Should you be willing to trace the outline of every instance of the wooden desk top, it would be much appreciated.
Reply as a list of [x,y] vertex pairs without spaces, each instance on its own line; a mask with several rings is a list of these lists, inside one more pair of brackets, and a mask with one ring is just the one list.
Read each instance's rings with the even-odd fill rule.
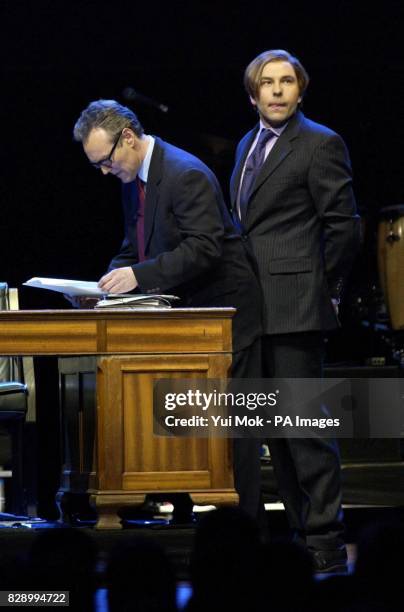
[[135,354],[226,352],[231,352],[231,320],[236,310],[232,308],[160,308],[152,309],[52,310],[0,311],[0,355],[20,355]]

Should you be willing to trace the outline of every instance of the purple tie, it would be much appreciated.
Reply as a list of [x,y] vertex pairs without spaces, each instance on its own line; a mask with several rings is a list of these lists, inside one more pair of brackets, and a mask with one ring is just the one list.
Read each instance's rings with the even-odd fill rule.
[[240,217],[243,222],[245,218],[248,204],[253,188],[255,180],[265,160],[265,149],[266,145],[271,138],[275,136],[275,133],[269,129],[262,129],[255,147],[252,153],[247,159],[245,167],[243,179],[240,190],[239,204],[240,208]]

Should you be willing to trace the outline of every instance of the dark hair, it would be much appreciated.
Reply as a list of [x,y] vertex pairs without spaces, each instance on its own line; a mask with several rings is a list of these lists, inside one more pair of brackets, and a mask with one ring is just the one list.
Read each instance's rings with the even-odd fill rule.
[[130,109],[120,104],[114,100],[108,100],[100,99],[100,100],[92,102],[82,112],[74,127],[73,134],[76,141],[84,143],[88,138],[90,133],[93,129],[102,127],[110,136],[112,140],[116,139],[125,127],[131,128],[137,137],[142,137],[144,130],[135,113]]
[[293,67],[296,73],[299,88],[300,96],[303,97],[309,83],[309,77],[305,69],[299,60],[287,51],[281,50],[271,50],[265,51],[252,60],[245,70],[244,77],[244,84],[248,94],[255,100],[259,93],[260,82],[263,70],[266,64],[277,61],[285,61],[290,63]]

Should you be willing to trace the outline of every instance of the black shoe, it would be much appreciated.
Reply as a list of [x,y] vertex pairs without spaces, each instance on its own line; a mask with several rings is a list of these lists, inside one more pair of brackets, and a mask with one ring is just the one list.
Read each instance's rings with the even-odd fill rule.
[[323,550],[317,550],[309,548],[313,560],[314,570],[315,573],[334,573],[341,574],[347,572],[347,555],[345,546],[337,549]]

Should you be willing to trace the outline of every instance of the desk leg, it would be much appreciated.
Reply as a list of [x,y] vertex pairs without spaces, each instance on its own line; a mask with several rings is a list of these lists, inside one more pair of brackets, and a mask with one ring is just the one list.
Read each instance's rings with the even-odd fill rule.
[[118,494],[112,494],[98,493],[90,495],[90,503],[97,513],[98,519],[95,527],[97,530],[110,529],[122,529],[121,519],[118,514],[118,510],[126,506],[141,506],[144,502],[147,494],[130,494],[126,495]]

